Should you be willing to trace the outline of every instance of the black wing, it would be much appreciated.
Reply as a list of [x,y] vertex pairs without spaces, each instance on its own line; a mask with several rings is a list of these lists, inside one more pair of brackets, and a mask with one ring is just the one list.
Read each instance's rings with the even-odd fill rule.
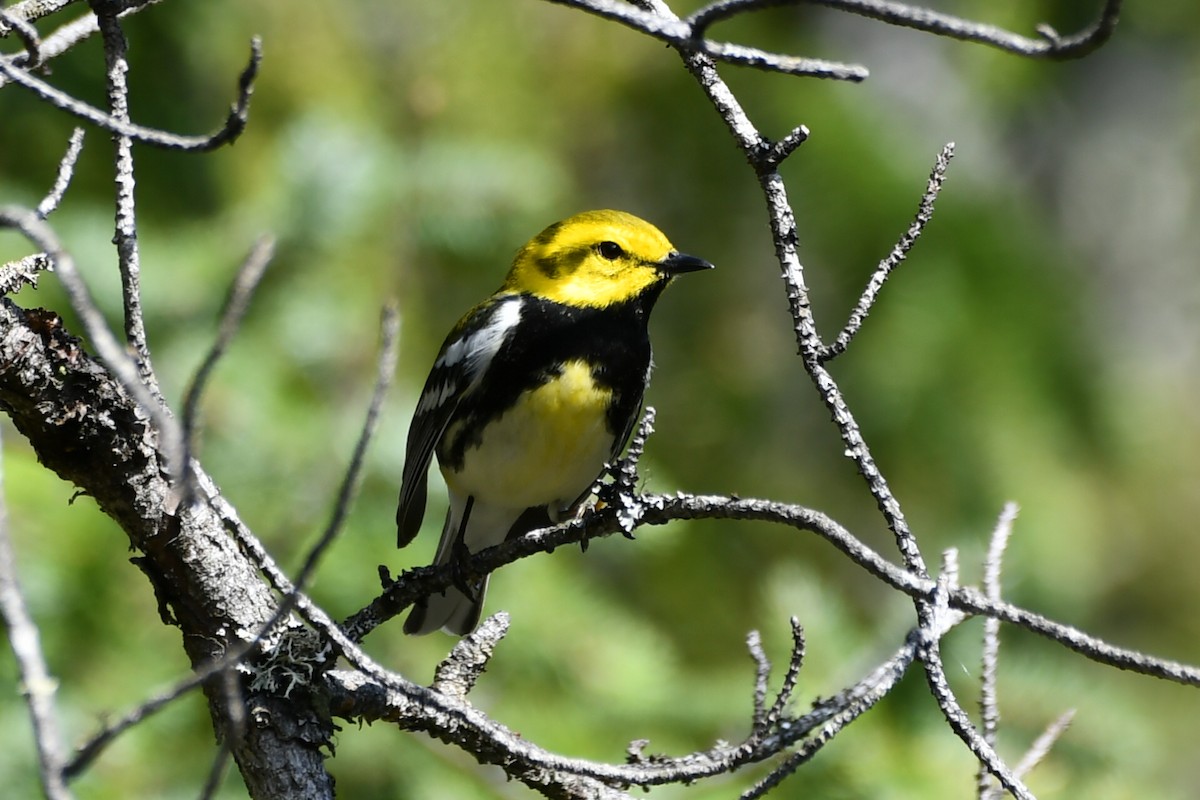
[[520,318],[521,298],[515,294],[493,298],[469,312],[455,327],[445,341],[424,386],[410,427],[397,514],[397,547],[403,547],[412,541],[421,527],[426,503],[428,469],[438,443],[452,420],[464,397],[469,396],[478,386],[496,353],[511,334]]

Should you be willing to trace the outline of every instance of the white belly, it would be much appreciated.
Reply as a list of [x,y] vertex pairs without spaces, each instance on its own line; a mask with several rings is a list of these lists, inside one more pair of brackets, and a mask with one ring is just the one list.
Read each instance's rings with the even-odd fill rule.
[[442,470],[449,488],[462,495],[473,495],[477,502],[509,508],[549,506],[552,516],[582,495],[599,474],[611,452],[614,438],[607,428],[606,411],[611,392],[595,383],[589,367],[581,360],[567,363],[561,375],[548,383],[521,396],[515,406],[485,428],[479,446],[466,450],[461,471]]

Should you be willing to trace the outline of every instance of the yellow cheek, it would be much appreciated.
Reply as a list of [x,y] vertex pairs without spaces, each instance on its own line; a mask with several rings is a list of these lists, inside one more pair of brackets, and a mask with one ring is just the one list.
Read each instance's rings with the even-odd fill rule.
[[541,276],[526,280],[526,290],[552,301],[577,307],[604,307],[636,297],[664,278],[650,266],[635,266],[613,265],[607,262],[595,263],[598,258],[585,263],[569,275],[560,275],[555,277]]
[[567,362],[561,375],[536,389],[523,394],[513,408],[487,426],[478,447],[466,451],[461,472],[442,470],[448,485],[457,493],[474,495],[477,501],[513,508],[552,505],[552,513],[576,500],[596,478],[611,453],[614,438],[607,426],[606,412],[612,393],[594,382],[590,368],[582,361]]

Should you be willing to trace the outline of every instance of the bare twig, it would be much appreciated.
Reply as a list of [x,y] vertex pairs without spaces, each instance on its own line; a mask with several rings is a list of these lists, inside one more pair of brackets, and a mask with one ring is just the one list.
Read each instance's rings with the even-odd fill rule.
[[[1075,713],[1073,709],[1065,712],[1052,722],[1034,742],[1013,768],[1013,773],[1019,777],[1024,777],[1047,755],[1057,741],[1070,725]],[[981,785],[981,789],[978,795],[979,800],[1001,800],[1005,791],[1000,787],[990,783],[985,786]]]
[[642,10],[629,3],[618,0],[549,0],[556,3],[573,7],[619,23],[683,50],[702,53],[718,61],[787,74],[858,82],[868,77],[867,69],[859,65],[779,54],[731,43],[709,41],[695,34],[691,26],[674,15]]
[[1057,622],[1034,612],[1005,602],[992,602],[971,587],[964,587],[953,593],[952,606],[968,613],[994,617],[1049,639],[1095,662],[1185,685],[1200,686],[1200,668],[1172,660],[1151,656],[1136,650],[1116,646],[1069,625]]
[[792,631],[792,651],[780,690],[771,708],[767,713],[766,719],[770,727],[774,727],[785,714],[787,706],[794,694],[805,655],[806,644],[804,630],[798,618],[793,616],[790,620],[790,624]]
[[41,781],[46,795],[51,800],[65,800],[71,797],[64,779],[62,745],[54,699],[57,683],[50,673],[42,651],[38,629],[28,610],[18,583],[16,562],[8,530],[7,508],[3,490],[3,464],[0,458],[0,610],[16,662],[32,725]]
[[[165,405],[152,364],[145,328],[141,296],[140,252],[138,240],[132,141],[128,135],[114,134],[115,229],[112,241],[116,247],[122,290],[125,339],[135,355],[140,377],[159,403]],[[127,41],[116,14],[121,4],[110,0],[88,0],[98,19],[104,47],[106,70],[107,94],[111,117],[122,123],[129,124]]]
[[652,406],[646,406],[637,430],[631,440],[625,455],[615,466],[612,471],[614,478],[613,485],[618,492],[631,494],[636,491],[638,479],[638,465],[644,452],[647,441],[654,431],[654,423],[656,419],[656,409]]
[[1118,21],[1122,0],[1105,0],[1099,17],[1096,22],[1076,34],[1064,37],[1060,36],[1047,26],[1037,26],[1041,38],[1033,39],[1015,34],[995,26],[979,23],[923,8],[886,0],[814,0],[824,5],[904,27],[908,27],[946,37],[982,44],[1027,57],[1062,60],[1082,57],[1104,44],[1112,35]]
[[1023,776],[1027,774],[1041,762],[1064,732],[1068,729],[1076,713],[1074,709],[1069,709],[1052,722],[1040,736],[1032,743],[1030,747],[1014,767],[1014,773],[1019,776]]
[[74,755],[64,768],[64,774],[67,779],[73,779],[81,775],[112,742],[128,729],[133,727],[201,684],[226,665],[222,662],[207,670],[198,670],[169,689],[146,700],[117,719],[108,722],[86,742],[78,748]]
[[806,141],[809,135],[809,129],[803,125],[799,125],[790,132],[782,139],[768,144],[764,136],[759,147],[759,152],[756,158],[766,167],[773,169],[781,164],[802,144]]
[[943,570],[937,581],[928,616],[933,629],[923,627],[919,630],[917,655],[923,666],[930,690],[949,726],[987,769],[1017,800],[1034,800],[1034,797],[974,726],[952,690],[946,675],[940,653],[940,641],[946,629],[962,619],[962,613],[953,609],[950,604],[951,592],[957,588],[957,569],[956,554],[949,550],[943,563]]
[[[799,236],[783,180],[777,169],[779,162],[776,153],[751,121],[739,102],[719,75],[711,57],[680,47],[680,56],[703,90],[758,176],[767,203],[772,235],[794,323],[797,342],[804,366],[831,415],[845,445],[844,454],[852,460],[863,477],[894,537],[907,569],[919,577],[929,576],[924,560],[898,501],[877,464],[833,377],[822,365],[820,355],[824,348],[818,332],[798,251]],[[642,0],[643,5],[665,19],[678,19],[662,0]],[[919,600],[918,611],[924,613]]]
[[211,800],[219,790],[230,763],[231,751],[227,742],[222,742],[218,747],[217,751],[213,758],[208,775],[199,795],[199,800]]
[[1107,0],[1097,23],[1076,34],[1064,38],[1046,26],[1038,26],[1040,38],[1030,39],[997,27],[890,0],[717,0],[682,20],[672,13],[663,13],[665,6],[658,0],[642,0],[641,7],[619,0],[552,0],[619,23],[669,44],[681,51],[703,54],[718,61],[788,74],[858,82],[868,77],[868,70],[862,65],[806,58],[769,52],[732,43],[711,41],[705,37],[708,28],[717,21],[745,12],[775,6],[808,3],[826,6],[898,26],[912,28],[942,36],[987,45],[1029,57],[1065,59],[1083,56],[1100,46],[1112,35],[1119,15],[1121,0]]
[[240,326],[255,290],[274,256],[275,240],[270,236],[263,236],[258,239],[239,268],[230,287],[218,327],[217,335],[190,383],[184,399],[182,418],[185,452],[184,462],[188,477],[185,481],[186,491],[191,496],[194,482],[194,473],[191,469],[191,459],[196,452],[199,404],[211,373],[230,345]]
[[950,161],[954,154],[954,143],[948,143],[941,151],[929,178],[926,189],[913,222],[885,259],[881,261],[869,280],[867,286],[853,309],[845,326],[832,344],[822,348],[818,355],[820,361],[827,362],[844,352],[853,337],[857,334],[877,299],[880,291],[893,270],[902,263],[933,216],[934,204],[944,182]]
[[11,24],[13,19],[29,23],[58,11],[76,0],[21,0],[5,9],[11,20],[0,20],[0,37],[7,36],[12,29]]
[[763,648],[761,636],[757,630],[751,630],[747,636],[746,643],[751,657],[755,664],[755,677],[753,697],[753,724],[754,730],[759,731],[765,730],[767,726],[766,713],[766,698],[771,667],[770,662]]
[[775,6],[808,4],[821,5],[902,27],[906,27],[964,41],[982,44],[1027,57],[1058,59],[1079,58],[1091,52],[1106,42],[1115,30],[1122,0],[1106,0],[1098,20],[1078,33],[1063,38],[1047,26],[1038,26],[1039,39],[1028,38],[997,27],[938,12],[924,7],[886,0],[717,0],[693,13],[687,20],[697,38],[702,37],[712,24],[741,13]]
[[36,208],[36,213],[41,219],[45,219],[58,208],[74,175],[74,169],[82,149],[84,138],[84,130],[78,127],[73,130],[67,150],[60,162],[54,183],[51,190],[43,199]]
[[0,57],[0,75],[30,90],[57,108],[121,136],[127,136],[134,141],[165,149],[193,152],[206,152],[217,148],[235,140],[243,131],[248,121],[249,103],[253,90],[253,84],[261,59],[261,42],[256,36],[251,43],[251,57],[239,80],[239,95],[224,124],[219,130],[208,136],[184,136],[143,126],[118,119],[51,86],[13,63],[11,59]]
[[[679,494],[673,495],[640,494],[636,502],[643,511],[639,524],[658,525],[681,519],[734,519],[771,521],[820,535],[870,573],[886,583],[911,595],[927,594],[932,591],[933,581],[919,578],[888,561],[827,515],[813,509],[766,500]],[[462,567],[479,574],[488,574],[513,561],[537,552],[549,552],[566,545],[579,543],[582,538],[609,535],[624,529],[616,514],[597,512],[550,528],[540,529],[471,555]],[[367,607],[346,620],[342,626],[352,640],[360,641],[373,629],[402,611],[418,598],[445,589],[454,581],[454,571],[448,566],[409,569]]]
[[[561,781],[575,776],[614,786],[638,785],[645,787],[670,783],[688,783],[772,758],[799,744],[797,749],[768,779],[771,785],[747,796],[757,797],[809,759],[848,724],[888,694],[915,659],[918,639],[914,632],[900,650],[858,682],[833,698],[817,703],[810,712],[800,717],[784,717],[773,730],[754,732],[741,745],[718,744],[709,750],[675,758],[643,755],[646,742],[635,742],[630,748],[631,763],[624,765],[598,763],[564,757],[548,752],[486,717],[463,699],[429,691],[381,669],[339,630],[320,620],[321,611],[309,622],[329,634],[357,672],[332,671],[326,675],[336,715],[363,720],[388,719],[401,720],[406,728],[426,731],[468,750],[485,763],[498,763],[513,777],[534,786],[548,779]],[[454,729],[452,737],[447,735],[447,727]]]
[[[38,51],[43,64],[63,54],[82,41],[98,32],[99,26],[95,14],[88,12],[72,21],[61,26],[48,36],[41,39]],[[26,3],[17,4],[5,9],[10,18],[20,19],[28,23],[45,15],[32,7],[37,6],[45,7],[54,3]],[[151,5],[156,4],[162,0],[125,0],[117,16],[122,18],[132,15]],[[20,53],[10,59],[12,65],[26,69],[34,69],[36,65],[30,63],[29,53]],[[0,74],[0,88],[10,82],[5,74]],[[0,37],[7,34],[4,21],[0,18]]]
[[42,64],[43,56],[41,49],[42,45],[37,29],[30,23],[24,19],[11,14],[8,9],[0,9],[0,23],[9,27],[21,40],[26,50],[25,65],[30,69],[35,69]]
[[[732,519],[770,522],[817,534],[874,577],[914,598],[931,598],[935,584],[931,579],[918,576],[888,561],[826,514],[806,507],[759,499],[677,493],[672,495],[646,494],[639,500],[646,510],[641,525],[662,525],[675,520],[698,519]],[[1200,668],[1113,645],[1078,629],[1003,601],[991,601],[972,587],[959,587],[950,593],[950,607],[974,615],[992,616],[1050,639],[1097,662],[1181,684],[1200,686]],[[520,558],[579,542],[580,538],[610,535],[621,530],[620,525],[611,515],[595,514],[550,528],[540,529],[471,555],[463,567],[474,573],[489,573]],[[406,571],[376,600],[341,624],[350,640],[360,641],[374,628],[401,612],[417,598],[449,587],[455,578],[450,567],[424,567]]]
[[310,550],[296,578],[293,593],[305,588],[325,551],[341,531],[353,500],[359,486],[367,448],[376,430],[381,409],[395,372],[399,329],[399,315],[395,304],[389,303],[383,310],[381,322],[381,349],[377,364],[376,380],[366,417],[349,464],[338,491],[331,517],[321,536]]
[[[992,747],[996,747],[999,724],[999,709],[996,692],[1000,621],[993,617],[985,617],[982,653],[980,707],[983,739]],[[1003,557],[1018,511],[1016,503],[1007,503],[1001,513],[993,532],[985,561],[983,584],[985,594],[990,601],[998,602],[1001,598],[1000,578]],[[991,775],[981,764],[977,777],[977,792],[980,800],[989,794],[993,784]]]
[[[915,637],[911,635],[900,649],[861,680],[829,699],[818,702],[810,713],[791,721],[789,727],[806,733],[807,740],[788,760],[777,769],[777,778],[768,777],[763,783],[774,785],[813,757],[822,746],[829,741],[847,725],[867,711],[892,690],[914,661],[916,653]],[[813,723],[823,722],[819,730]],[[757,796],[751,791],[746,796]],[[762,785],[763,793],[769,787]]]
[[[630,443],[625,456],[609,469],[614,479],[609,483],[599,483],[595,489],[599,501],[615,509],[624,534],[630,538],[644,511],[637,492],[638,465],[649,437],[653,433],[656,410],[651,406],[646,406],[637,430]],[[584,538],[580,543],[582,550],[587,551],[588,539]]]

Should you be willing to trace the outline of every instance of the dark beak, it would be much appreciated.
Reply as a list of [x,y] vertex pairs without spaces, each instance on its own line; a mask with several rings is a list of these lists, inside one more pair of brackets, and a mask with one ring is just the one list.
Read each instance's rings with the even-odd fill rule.
[[660,269],[668,275],[673,276],[684,273],[700,271],[714,268],[713,264],[697,257],[676,252],[672,252],[659,262]]

